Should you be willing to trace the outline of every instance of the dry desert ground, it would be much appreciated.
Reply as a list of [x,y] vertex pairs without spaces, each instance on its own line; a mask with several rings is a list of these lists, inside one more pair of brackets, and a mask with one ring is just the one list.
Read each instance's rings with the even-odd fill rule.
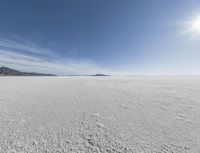
[[200,77],[190,76],[136,76],[106,77],[84,77],[78,76],[76,77],[0,77],[0,153],[200,153]]

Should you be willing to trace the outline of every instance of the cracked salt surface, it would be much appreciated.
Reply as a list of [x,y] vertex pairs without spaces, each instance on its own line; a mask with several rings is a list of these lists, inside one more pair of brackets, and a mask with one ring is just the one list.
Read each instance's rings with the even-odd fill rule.
[[69,153],[152,153],[200,153],[200,105],[199,101],[200,97],[200,78],[196,77],[99,77],[4,77],[0,77],[0,153]]

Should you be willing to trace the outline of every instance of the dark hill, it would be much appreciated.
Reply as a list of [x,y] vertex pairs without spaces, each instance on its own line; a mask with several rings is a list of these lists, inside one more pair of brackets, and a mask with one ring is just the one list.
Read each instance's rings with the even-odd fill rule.
[[54,76],[56,75],[48,74],[35,73],[29,72],[23,72],[13,69],[6,67],[0,67],[0,76]]
[[96,74],[94,75],[91,76],[108,76],[110,75],[102,74]]

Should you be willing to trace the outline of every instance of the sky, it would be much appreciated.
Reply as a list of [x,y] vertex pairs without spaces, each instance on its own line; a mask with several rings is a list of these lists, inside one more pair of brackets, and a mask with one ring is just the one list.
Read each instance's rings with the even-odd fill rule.
[[200,74],[200,1],[198,0],[93,0],[19,0],[15,1],[11,0],[0,0],[0,66],[5,66],[17,69],[23,71],[49,73],[61,75],[80,75],[102,73],[117,75],[124,75],[128,74],[132,75],[157,74]]

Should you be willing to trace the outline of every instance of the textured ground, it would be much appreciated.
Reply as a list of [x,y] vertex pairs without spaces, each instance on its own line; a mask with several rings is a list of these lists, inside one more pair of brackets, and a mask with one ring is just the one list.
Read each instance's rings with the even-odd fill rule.
[[0,153],[83,153],[200,153],[200,77],[140,77],[134,76],[132,77],[0,77]]

